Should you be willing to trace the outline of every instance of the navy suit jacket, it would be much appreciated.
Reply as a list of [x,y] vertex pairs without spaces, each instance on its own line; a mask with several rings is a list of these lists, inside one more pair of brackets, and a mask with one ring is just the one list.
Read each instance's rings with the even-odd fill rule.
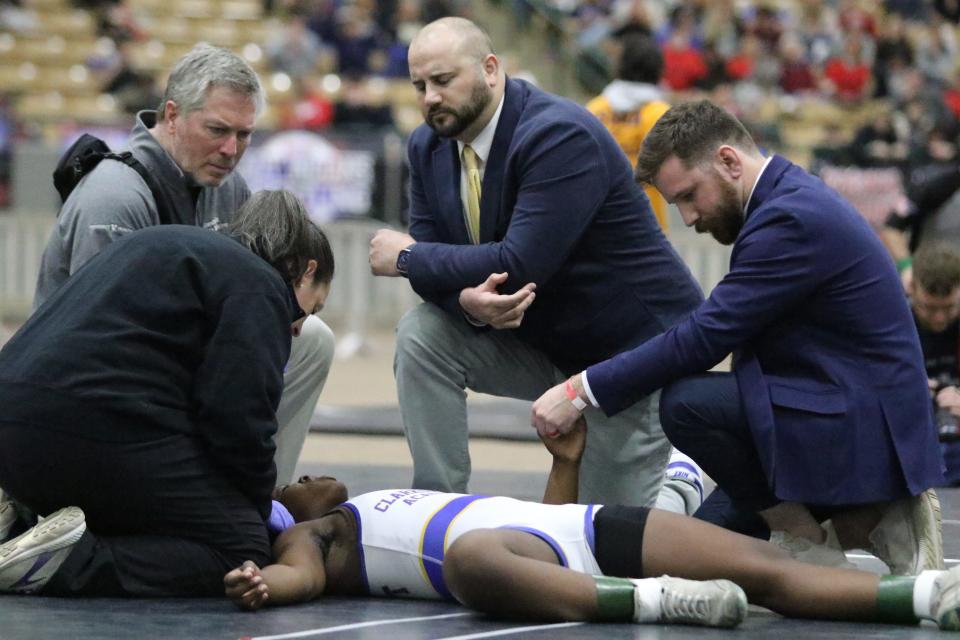
[[517,334],[546,353],[562,370],[571,373],[643,342],[685,317],[703,300],[700,289],[658,226],[643,190],[634,182],[631,165],[603,125],[579,105],[544,92],[525,82],[507,79],[503,106],[483,176],[479,245],[469,243],[460,192],[460,164],[455,140],[440,137],[424,124],[414,131],[407,146],[411,171],[410,202],[410,233],[417,241],[411,253],[407,274],[416,293],[460,317],[459,291],[482,283],[490,274],[505,271],[510,276],[499,292],[510,294],[529,282],[537,283],[537,298],[525,315]]
[[735,371],[747,420],[770,484],[780,499],[823,504],[847,504],[886,500],[916,493],[942,482],[942,469],[921,351],[914,323],[893,263],[870,227],[850,205],[821,181],[776,155],[759,179],[749,205],[745,224],[734,244],[730,271],[702,306],[682,323],[636,349],[588,369],[588,381],[598,401],[607,413],[617,413],[638,397],[685,375],[702,372],[733,352]]

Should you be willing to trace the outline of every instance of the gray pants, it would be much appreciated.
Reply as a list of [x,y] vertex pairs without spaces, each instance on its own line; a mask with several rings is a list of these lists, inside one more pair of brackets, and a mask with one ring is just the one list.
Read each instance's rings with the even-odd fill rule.
[[304,443],[319,396],[326,381],[334,355],[335,341],[333,333],[323,321],[314,316],[308,316],[303,324],[300,335],[292,339],[290,356],[284,372],[284,385],[280,402],[277,412],[278,430],[275,438],[276,450],[274,458],[277,468],[277,484],[286,484],[292,482],[296,465]]
[[[414,465],[413,487],[454,492],[466,492],[471,470],[468,446],[466,388],[483,393],[532,401],[566,377],[543,353],[521,341],[512,331],[498,330],[480,332],[434,305],[425,302],[405,315],[398,324],[395,369],[401,414]],[[652,506],[658,496],[671,447],[659,425],[658,394],[653,394],[610,419],[597,409],[588,408],[584,414],[588,424],[587,444],[581,468],[579,502]]]

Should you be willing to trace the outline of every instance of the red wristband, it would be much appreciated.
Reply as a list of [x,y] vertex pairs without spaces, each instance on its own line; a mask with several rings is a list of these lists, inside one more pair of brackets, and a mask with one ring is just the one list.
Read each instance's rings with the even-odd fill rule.
[[564,387],[567,399],[572,403],[577,410],[582,412],[586,407],[586,402],[580,398],[573,385],[571,379],[568,378],[565,383]]

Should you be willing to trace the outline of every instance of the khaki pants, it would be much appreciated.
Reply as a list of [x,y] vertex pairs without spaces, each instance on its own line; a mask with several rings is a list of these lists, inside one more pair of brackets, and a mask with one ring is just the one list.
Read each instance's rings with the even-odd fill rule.
[[[466,493],[471,470],[468,446],[466,388],[483,393],[532,401],[566,377],[543,353],[521,341],[512,331],[494,330],[478,332],[464,321],[427,302],[407,313],[399,322],[394,366],[403,423],[414,464],[414,488]],[[588,408],[584,414],[588,424],[587,444],[581,468],[579,502],[588,503],[652,506],[658,497],[671,448],[659,424],[658,394],[652,394],[614,417],[606,417],[600,410]]]

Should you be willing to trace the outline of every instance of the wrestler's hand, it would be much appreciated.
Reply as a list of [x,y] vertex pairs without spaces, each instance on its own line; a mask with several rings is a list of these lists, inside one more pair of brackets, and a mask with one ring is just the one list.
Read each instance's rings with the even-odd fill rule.
[[396,268],[397,259],[401,250],[415,244],[415,240],[408,234],[389,229],[379,229],[370,241],[368,260],[371,270],[374,275],[395,277],[400,275]]
[[582,457],[585,448],[587,427],[585,418],[581,415],[575,422],[573,427],[568,433],[552,437],[539,437],[555,460],[570,463],[579,463]]
[[535,283],[528,283],[516,292],[509,295],[498,294],[497,288],[507,280],[508,274],[505,272],[492,274],[479,286],[462,289],[459,298],[460,307],[473,319],[480,323],[499,329],[516,328],[520,326],[525,312],[535,299]]
[[533,403],[532,410],[532,425],[537,431],[539,436],[553,438],[570,432],[574,427],[581,416],[581,412],[575,407],[567,397],[564,382],[548,390]]
[[225,575],[224,582],[226,596],[232,600],[239,607],[254,611],[264,606],[269,597],[267,584],[263,580],[259,567],[253,561],[245,561],[239,568],[232,570]]

